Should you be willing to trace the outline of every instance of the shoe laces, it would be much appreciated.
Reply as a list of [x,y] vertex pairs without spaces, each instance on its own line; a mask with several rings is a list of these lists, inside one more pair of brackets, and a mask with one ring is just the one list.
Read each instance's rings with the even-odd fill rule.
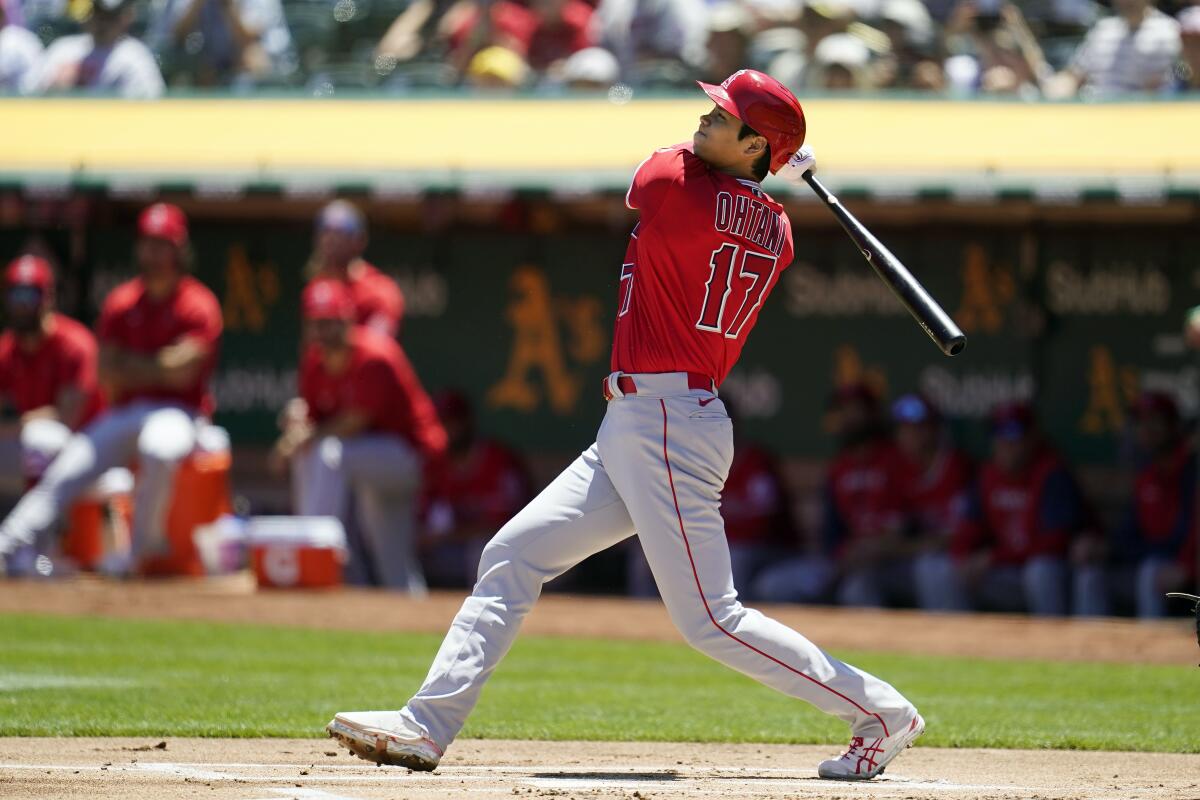
[[844,759],[856,758],[860,756],[857,751],[864,743],[863,737],[853,737],[847,750],[840,758]]

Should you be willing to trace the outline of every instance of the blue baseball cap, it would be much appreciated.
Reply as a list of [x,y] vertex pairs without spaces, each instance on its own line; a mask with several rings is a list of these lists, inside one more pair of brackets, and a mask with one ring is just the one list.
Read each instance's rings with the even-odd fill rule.
[[910,393],[902,396],[895,401],[892,406],[892,417],[895,422],[903,424],[918,424],[935,421],[940,417],[939,413],[926,399],[915,393]]
[[317,230],[332,230],[351,235],[360,235],[365,233],[366,229],[365,221],[361,212],[352,204],[344,200],[336,200],[326,205],[319,213],[317,219]]
[[991,432],[996,438],[1011,439],[1018,439],[1023,437],[1035,428],[1035,419],[1032,406],[1025,402],[1014,402],[1000,405],[994,409],[991,415]]

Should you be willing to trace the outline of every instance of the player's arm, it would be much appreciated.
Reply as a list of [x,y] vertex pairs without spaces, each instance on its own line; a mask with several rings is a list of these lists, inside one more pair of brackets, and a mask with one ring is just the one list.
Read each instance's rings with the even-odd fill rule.
[[175,389],[184,388],[194,383],[211,351],[204,341],[186,336],[152,354],[148,355],[134,352],[110,343],[101,346],[100,363],[101,383],[118,390],[134,390],[148,388],[163,387]]

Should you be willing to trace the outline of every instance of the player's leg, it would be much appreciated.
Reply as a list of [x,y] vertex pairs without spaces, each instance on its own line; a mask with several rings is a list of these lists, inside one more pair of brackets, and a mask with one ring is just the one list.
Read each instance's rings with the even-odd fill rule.
[[398,437],[385,435],[364,435],[342,440],[342,469],[355,495],[360,527],[382,585],[420,596],[426,595],[426,586],[416,551],[416,497],[421,485],[422,460],[418,452]]
[[141,408],[134,406],[113,410],[103,415],[82,431],[72,436],[35,486],[28,491],[0,526],[0,551],[9,551],[20,544],[32,544],[49,531],[59,520],[63,511],[91,485],[101,473],[110,467],[128,462],[132,456],[143,416]]
[[969,609],[970,604],[955,561],[947,552],[926,552],[914,559],[914,590],[919,608],[931,611],[965,611]]
[[1167,602],[1164,595],[1162,576],[1170,563],[1161,557],[1150,556],[1141,561],[1137,566],[1135,574],[1135,614],[1142,619],[1152,619],[1167,616]]
[[634,533],[630,517],[611,483],[594,445],[574,462],[491,539],[480,560],[477,583],[456,616],[420,689],[400,712],[352,712],[338,715],[327,729],[361,757],[421,769],[432,769],[446,746],[454,740],[477,701],[484,684],[513,643],[521,623],[539,596],[542,585],[592,554],[621,541]]
[[741,604],[732,581],[730,561],[719,509],[719,498],[732,455],[732,429],[721,407],[710,404],[702,409],[694,397],[655,399],[638,396],[612,402],[598,444],[614,484],[628,508],[671,618],[689,643],[715,659],[779,691],[804,700],[850,724],[855,737],[864,737],[865,761],[874,762],[859,774],[840,777],[870,777],[920,732],[921,723],[912,704],[887,683],[831,657],[795,631]]
[[135,559],[161,552],[167,545],[166,522],[172,497],[175,476],[182,461],[193,452],[196,442],[196,421],[186,412],[176,407],[150,407],[145,412],[137,439],[138,471],[134,487],[134,511],[132,527],[132,552]]
[[1067,614],[1067,567],[1064,559],[1052,557],[1037,557],[1029,560],[1023,568],[1022,577],[1024,592],[1029,613],[1038,616],[1062,616]]

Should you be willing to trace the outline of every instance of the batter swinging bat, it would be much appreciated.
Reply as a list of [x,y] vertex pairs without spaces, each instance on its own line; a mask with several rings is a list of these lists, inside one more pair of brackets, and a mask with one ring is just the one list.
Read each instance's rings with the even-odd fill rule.
[[848,235],[880,278],[900,300],[920,326],[947,356],[955,356],[965,348],[966,338],[963,332],[902,263],[852,214],[842,204],[810,171],[803,172],[803,177],[834,214]]

